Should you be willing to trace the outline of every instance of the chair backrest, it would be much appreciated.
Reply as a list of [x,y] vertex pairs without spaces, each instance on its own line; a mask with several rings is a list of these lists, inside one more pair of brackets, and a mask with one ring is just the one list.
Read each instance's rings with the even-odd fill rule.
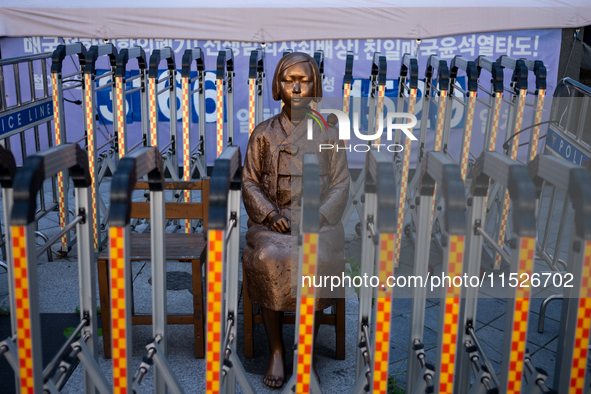
[[[204,233],[208,231],[208,219],[210,187],[210,178],[204,178],[203,180],[195,181],[181,181],[165,182],[165,190],[201,190],[202,202],[198,203],[172,202],[166,202],[166,219],[201,219],[203,222]],[[131,209],[131,218],[141,219],[150,218],[150,202],[133,202]],[[137,182],[136,189],[141,190],[149,190],[148,182]]]

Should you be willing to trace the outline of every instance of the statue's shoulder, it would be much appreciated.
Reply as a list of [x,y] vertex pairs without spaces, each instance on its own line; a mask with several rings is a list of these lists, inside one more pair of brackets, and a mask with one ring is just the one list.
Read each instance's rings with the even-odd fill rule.
[[257,125],[254,129],[252,134],[251,134],[250,138],[263,138],[267,137],[273,133],[273,129],[277,126],[279,126],[279,114],[268,119],[263,121]]

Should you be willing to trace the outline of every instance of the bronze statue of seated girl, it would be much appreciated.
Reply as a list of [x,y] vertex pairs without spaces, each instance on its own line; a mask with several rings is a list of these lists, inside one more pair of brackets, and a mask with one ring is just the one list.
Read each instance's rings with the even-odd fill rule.
[[[252,301],[261,306],[262,314],[270,348],[270,360],[263,380],[267,386],[280,388],[285,382],[285,349],[282,336],[283,311],[295,311],[297,302],[296,295],[298,250],[296,237],[291,234],[298,234],[300,221],[301,173],[304,153],[315,152],[318,156],[321,179],[320,233],[319,238],[317,275],[341,275],[344,268],[344,230],[340,220],[348,200],[349,176],[345,149],[319,151],[319,144],[323,143],[344,146],[343,141],[338,141],[338,132],[334,125],[312,122],[313,139],[308,139],[307,127],[311,118],[309,105],[312,100],[318,101],[322,96],[322,82],[317,64],[308,54],[295,52],[281,58],[274,73],[272,88],[273,98],[284,102],[281,113],[259,124],[251,135],[245,157],[242,179],[242,190],[245,208],[249,217],[245,248],[242,257],[248,292]],[[315,335],[318,329],[322,311],[343,297],[344,291],[329,292],[317,288]]]

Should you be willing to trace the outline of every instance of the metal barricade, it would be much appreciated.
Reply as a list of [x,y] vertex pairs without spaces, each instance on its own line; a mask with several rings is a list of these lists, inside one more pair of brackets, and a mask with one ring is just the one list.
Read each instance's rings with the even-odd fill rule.
[[[229,146],[233,145],[234,133],[234,111],[233,84],[235,74],[234,71],[234,56],[231,48],[227,48],[219,51],[216,63],[216,141],[216,158],[221,154],[225,146]],[[226,138],[224,141],[224,92],[226,95],[226,104],[227,108],[226,115],[227,119]]]
[[[528,165],[529,174],[536,184],[539,204],[544,182],[548,182],[562,190],[566,190],[572,202],[574,213],[570,236],[568,259],[565,281],[571,278],[572,287],[564,286],[562,312],[557,351],[556,368],[553,387],[560,392],[584,392],[585,387],[589,388],[589,382],[585,385],[587,369],[587,359],[591,321],[588,316],[591,311],[589,303],[591,296],[591,284],[589,280],[591,273],[591,202],[588,198],[591,194],[591,175],[588,170],[561,158],[549,155],[537,155]],[[540,315],[541,322],[544,317]],[[535,381],[540,379],[529,379]]]
[[[476,96],[478,87],[478,73],[475,63],[460,56],[455,56],[450,63],[449,76],[449,95],[446,95],[445,103],[440,97],[439,108],[442,112],[438,114],[435,149],[436,152],[442,151],[454,162],[459,164],[462,181],[466,181],[468,171],[470,147],[476,100]],[[460,149],[460,157],[456,160],[448,149],[452,108],[454,100],[458,102],[463,108],[464,114],[464,127],[462,131],[462,141]],[[434,194],[434,198],[432,202],[432,225],[440,232],[442,228],[446,227],[442,216],[443,208],[441,204],[442,194],[435,183]],[[467,84],[467,90],[462,89],[456,81],[457,75],[459,70],[465,71]],[[415,226],[416,214],[411,214],[411,231]],[[455,95],[456,91],[465,96],[467,102]],[[443,252],[444,247],[440,243],[437,244]],[[441,110],[443,105],[445,105],[445,109]],[[433,59],[434,63],[438,59]],[[442,140],[438,141],[439,136]],[[418,194],[416,190],[414,194]]]
[[[373,276],[377,265],[378,278],[376,316],[372,316],[372,298],[375,290],[367,286],[361,286],[359,294],[359,311],[357,327],[356,380],[353,393],[371,392],[376,393],[384,393],[388,383],[388,361],[390,345],[390,328],[392,296],[392,290],[387,284],[388,277],[394,274],[394,248],[396,224],[397,194],[392,163],[383,152],[372,149],[366,155],[364,179],[364,213],[361,217],[362,227],[361,250],[361,275],[367,274]],[[373,339],[370,332],[374,332]]]
[[[182,60],[181,81],[182,79],[182,97],[181,101],[182,113],[182,125],[183,131],[182,135],[183,163],[183,181],[190,181],[196,168],[200,179],[207,177],[206,146],[206,135],[205,131],[206,121],[205,96],[205,70],[204,55],[202,49],[197,47],[185,50]],[[191,144],[191,109],[193,105],[195,92],[199,94],[198,99],[199,132],[198,137],[198,142],[194,148]],[[192,197],[192,190],[184,190],[184,202],[190,202]],[[185,220],[185,232],[190,234],[192,225],[190,220]],[[197,74],[193,79],[191,76],[191,68],[193,63],[195,63]],[[191,88],[193,83],[197,84],[196,90]]]
[[240,238],[241,159],[240,147],[228,146],[216,160],[211,178],[209,224],[207,254],[208,260],[207,284],[206,394],[235,393],[237,380],[243,391],[250,394],[256,393],[237,355],[236,346],[239,290],[238,273]]
[[[8,150],[11,150],[11,136],[19,135],[21,156],[23,160],[31,150],[27,145],[26,132],[32,128],[34,140],[34,153],[42,150],[42,137],[39,127],[45,123],[47,132],[47,147],[53,146],[53,133],[52,129],[53,111],[52,97],[50,96],[48,81],[51,77],[46,63],[52,56],[51,52],[27,56],[0,60],[0,144]],[[40,206],[37,216],[38,220],[57,207],[57,196],[56,179],[52,177],[51,186],[53,202],[47,202],[43,185],[40,194]],[[9,88],[6,82],[11,73],[13,78],[16,103],[12,104],[7,102]],[[2,247],[5,261],[9,261],[5,251],[7,243],[2,241]],[[26,78],[21,78],[22,72],[21,66],[27,65]],[[37,97],[37,90],[43,90],[42,97]],[[40,231],[37,235],[48,240]],[[52,262],[52,256],[50,251],[48,257]],[[41,81],[35,80],[39,74]],[[8,229],[8,222],[3,225]],[[26,89],[28,84],[29,90],[28,95]],[[41,88],[36,88],[40,82]]]
[[[591,97],[591,89],[573,80],[566,78],[560,82],[554,94],[544,152],[555,157],[561,157],[568,161],[578,165],[588,163],[591,156],[591,150],[589,146],[591,139],[585,133],[585,126],[588,121],[585,109],[589,106],[589,97]],[[570,200],[568,193],[566,192],[560,214],[559,228],[556,236],[553,251],[549,252],[549,245],[552,229],[551,220],[547,220],[541,239],[536,244],[537,257],[546,262],[550,269],[558,271],[560,266],[567,271],[567,263],[560,257]],[[552,301],[563,298],[554,294],[543,301],[540,307],[540,316],[538,331],[543,333],[547,305]],[[551,191],[547,213],[547,218],[552,218],[555,213],[556,200],[560,190],[568,190],[551,185]],[[540,196],[543,200],[545,189],[548,185],[544,181]],[[541,216],[541,202],[538,206],[537,215]],[[568,112],[568,119],[565,117]]]
[[[556,157],[561,157],[570,162],[580,165],[588,161],[591,154],[588,143],[584,141],[584,132],[587,116],[583,106],[588,106],[591,95],[591,89],[568,78],[560,82],[555,92],[552,105],[544,153],[550,154]],[[548,252],[551,229],[551,220],[547,220],[541,241],[536,245],[538,257],[545,261],[553,270],[558,270],[558,263],[566,269],[566,263],[561,259],[559,252],[563,242],[564,230],[569,203],[569,196],[565,195],[560,218],[560,222],[553,253]],[[556,186],[552,185],[547,214],[549,219],[554,215],[556,200],[559,190]],[[538,215],[541,215],[541,204],[538,208]],[[563,118],[568,113],[568,119]],[[577,99],[583,103],[576,103]],[[547,187],[545,182],[543,188]],[[566,92],[567,97],[563,97]]]
[[[506,56],[502,56],[497,62],[501,64],[501,67],[513,70],[511,82],[511,89],[503,88],[507,91],[511,93],[510,110],[507,119],[507,123],[505,141],[511,140],[511,149],[506,151],[511,160],[517,160],[517,155],[519,143],[519,134],[522,128],[528,85],[528,69],[524,60],[516,60]],[[495,184],[487,202],[489,214],[487,217],[487,223],[494,215],[495,211],[498,211],[497,220],[495,223],[495,232],[494,236],[497,240],[497,245],[504,249],[506,242],[507,230],[510,201],[509,191],[504,187],[498,184]],[[493,252],[493,256],[495,260],[491,269],[496,270],[501,269],[501,254]]]
[[[178,166],[177,141],[177,116],[176,75],[175,54],[171,47],[164,47],[164,48],[153,50],[149,58],[148,79],[148,92],[150,127],[150,136],[147,145],[157,147],[163,156],[164,167],[164,171],[168,170],[173,181],[179,181]],[[166,145],[162,146],[159,142],[159,123],[158,119],[159,111],[159,100],[158,95],[168,92],[168,99],[170,111],[170,137]],[[166,60],[167,64],[167,70],[164,77],[159,78],[158,68],[161,60]]]
[[[86,49],[84,45],[80,43],[65,45],[59,45],[53,53],[52,58],[51,74],[53,94],[52,94],[54,118],[54,124],[55,146],[67,143],[66,127],[63,91],[83,86],[82,69],[68,75],[62,75],[62,70],[63,62],[66,56],[77,55],[81,65],[85,63]],[[69,181],[66,173],[60,172],[57,175],[57,179],[59,214],[59,220],[62,230],[67,223],[69,211],[68,193],[69,185]],[[61,252],[67,254],[70,250],[73,244],[71,237],[70,232],[66,232],[62,238],[62,247]],[[63,84],[67,81],[75,83],[64,88]],[[84,108],[85,97],[82,94],[82,103]]]
[[[112,312],[113,385],[115,393],[130,392],[141,393],[140,383],[154,363],[154,393],[165,394],[168,388],[173,393],[179,394],[184,393],[167,360],[167,307],[165,221],[164,171],[162,156],[156,147],[144,147],[127,155],[121,159],[117,170],[113,177],[111,187],[111,214],[109,218],[110,288]],[[132,278],[130,256],[130,230],[131,198],[136,182],[147,175],[150,192],[151,243],[152,295],[152,326],[153,340],[146,346],[147,354],[135,375],[132,369],[132,323],[131,288]]]
[[[368,132],[373,130],[374,133],[379,124],[376,120],[374,115],[377,113],[376,108],[376,101],[378,101],[378,107],[383,108],[383,99],[385,90],[386,80],[387,62],[385,56],[381,56],[379,52],[375,52],[373,58],[372,67],[370,77],[369,107],[368,120]],[[363,215],[363,208],[360,199],[363,191],[364,178],[365,174],[363,170],[354,183],[351,178],[349,189],[349,196],[345,210],[342,219],[342,223],[345,227],[355,208],[360,219]]]
[[[446,206],[444,213],[444,227],[441,242],[443,249],[443,263],[442,274],[452,278],[462,275],[464,259],[464,239],[466,235],[464,183],[461,174],[461,167],[443,152],[427,152],[420,169],[419,195],[415,204],[418,218],[415,247],[413,276],[429,279],[428,271],[432,230],[432,203],[436,183],[440,185],[441,194]],[[450,279],[447,287],[442,277],[443,292],[440,304],[437,359],[434,365],[428,361],[425,353],[423,336],[427,290],[427,286],[413,286],[412,291],[411,315],[409,344],[409,358],[407,374],[407,392],[412,393],[434,392],[451,394],[454,390],[454,373],[457,348],[461,347],[458,325],[462,287],[456,286],[454,281]]]
[[[448,92],[450,91],[450,73],[446,61],[440,59],[434,55],[430,55],[427,64],[425,75],[421,126],[419,140],[419,148],[417,152],[417,169],[408,185],[408,193],[404,197],[409,202],[410,218],[410,223],[404,226],[404,232],[406,236],[412,237],[416,221],[414,207],[414,201],[416,196],[418,196],[418,185],[421,171],[419,169],[426,153],[425,143],[427,130],[429,122],[431,104],[436,104],[437,110],[435,132],[435,138],[433,150],[437,152],[441,151],[443,139],[446,114]],[[401,201],[402,206],[405,207],[406,201]],[[438,83],[434,84],[435,74]],[[440,97],[436,101],[435,97],[436,95]],[[435,205],[435,200],[433,200],[433,209]],[[398,230],[402,233],[402,228]]]
[[[97,345],[96,275],[92,265],[94,258],[92,216],[88,214],[91,208],[90,193],[91,184],[87,154],[76,144],[63,144],[38,154],[29,156],[14,180],[14,202],[10,219],[11,229],[13,282],[15,298],[16,334],[19,362],[19,368],[16,370],[21,392],[50,393],[58,393],[58,388],[62,385],[72,366],[64,357],[68,355],[79,358],[84,366],[84,385],[86,393],[93,393],[97,390],[103,394],[110,393],[107,382],[98,364]],[[39,312],[39,293],[37,281],[37,258],[44,250],[36,251],[34,239],[36,196],[42,182],[60,172],[68,169],[75,188],[77,215],[48,244],[58,242],[63,234],[76,226],[79,265],[80,303],[80,324],[46,368],[42,370],[41,337],[41,324]]]
[[[495,151],[496,147],[496,142],[501,112],[502,97],[504,90],[504,77],[503,70],[500,63],[493,61],[485,56],[481,55],[474,61],[477,68],[479,77],[478,87],[480,91],[486,94],[490,97],[487,104],[484,100],[477,98],[477,100],[487,108],[487,112],[483,150]],[[489,91],[480,81],[482,69],[484,69],[491,75],[491,86]]]
[[555,91],[551,111],[549,127],[546,139],[545,152],[550,152],[576,164],[581,165],[591,158],[591,133],[588,125],[591,118],[587,115],[591,99],[591,88],[569,78],[566,78],[560,81]]
[[[411,142],[412,129],[410,127],[405,135],[404,150],[394,153],[393,159],[399,183],[398,212],[397,228],[394,245],[394,265],[398,268],[401,247],[402,235],[404,227],[404,217],[408,187],[408,179],[410,166]],[[407,112],[414,115],[418,91],[418,63],[416,58],[407,53],[403,57],[398,84],[399,88],[398,103],[397,107],[398,111],[402,111],[404,107],[404,103],[407,102]],[[394,139],[394,143],[400,145],[402,141],[402,134],[400,129],[397,128]]]
[[[524,166],[497,152],[484,151],[474,164],[468,204],[466,247],[466,262],[463,272],[467,277],[480,276],[483,240],[511,263],[509,273],[521,278],[523,274],[530,278],[533,272],[536,228],[535,209],[535,188]],[[501,380],[498,379],[478,340],[476,333],[476,315],[479,287],[468,286],[465,291],[464,305],[461,310],[458,328],[460,342],[466,349],[458,349],[457,359],[455,393],[485,393],[496,387],[501,393],[516,394],[521,392],[530,301],[529,279],[525,279],[522,287],[510,287],[506,290],[507,302],[501,368]],[[506,187],[511,198],[514,229],[514,238],[511,242],[511,255],[507,254],[485,230],[483,226],[485,215],[485,207],[489,186],[489,179]],[[476,374],[475,383],[469,391],[471,369]]]
[[[455,56],[450,63],[450,77],[452,81],[452,93],[450,96],[461,104],[464,108],[464,125],[460,155],[459,161],[462,180],[465,181],[467,175],[471,137],[474,120],[475,106],[478,87],[478,71],[475,62],[469,61],[461,56]],[[458,70],[464,71],[466,75],[466,90],[464,90],[457,84],[456,79]],[[467,103],[460,99],[457,99],[454,94],[457,90],[465,96]],[[444,151],[447,151],[448,140],[444,141]],[[449,129],[447,135],[449,139]]]
[[[84,114],[87,148],[89,163],[88,163],[91,179],[91,199],[94,230],[94,248],[100,251],[107,241],[107,235],[103,239],[102,234],[105,229],[108,218],[108,210],[98,191],[108,169],[113,175],[115,171],[115,163],[112,158],[116,154],[115,143],[115,137],[110,137],[106,143],[99,147],[97,141],[96,128],[96,117],[97,111],[95,91],[115,85],[114,78],[116,64],[117,50],[114,45],[110,43],[91,47],[86,54],[84,66],[84,95],[85,99]],[[100,75],[96,75],[96,61],[102,56],[108,56],[111,70]],[[99,80],[109,77],[111,81],[97,88],[96,84]],[[111,147],[99,154],[99,150],[111,143]],[[101,210],[105,220],[101,220]]]

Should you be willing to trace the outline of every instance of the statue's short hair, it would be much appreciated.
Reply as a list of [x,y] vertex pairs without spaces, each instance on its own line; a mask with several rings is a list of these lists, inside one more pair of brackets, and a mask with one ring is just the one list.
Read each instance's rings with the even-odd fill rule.
[[322,81],[320,72],[317,63],[312,57],[305,53],[301,52],[293,52],[282,57],[278,63],[274,73],[272,85],[272,98],[277,101],[281,100],[281,86],[280,75],[288,68],[296,64],[305,62],[309,63],[312,69],[314,90],[314,97],[319,101],[322,96]]

